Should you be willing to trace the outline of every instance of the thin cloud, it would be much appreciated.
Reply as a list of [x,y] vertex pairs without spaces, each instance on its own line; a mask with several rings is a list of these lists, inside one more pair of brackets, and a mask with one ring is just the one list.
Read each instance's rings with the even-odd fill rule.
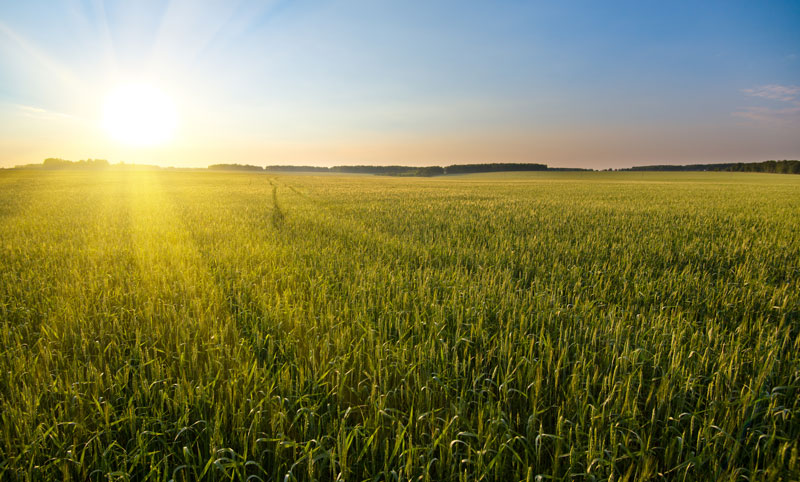
[[749,89],[743,89],[744,93],[750,96],[773,100],[789,102],[795,100],[798,94],[800,94],[800,86],[786,86],[774,84],[772,84]]
[[759,122],[776,123],[782,124],[800,121],[800,105],[798,106],[779,109],[774,109],[763,107],[748,107],[742,111],[734,112],[733,115],[739,117]]
[[734,116],[761,123],[782,124],[791,124],[800,122],[800,86],[787,86],[775,84],[770,84],[753,88],[741,90],[748,96],[773,101],[772,104],[779,103],[780,107],[770,106],[748,106],[739,111],[733,113]]
[[40,119],[49,120],[74,119],[76,118],[71,115],[63,113],[32,106],[24,105],[17,105],[17,108],[26,116]]

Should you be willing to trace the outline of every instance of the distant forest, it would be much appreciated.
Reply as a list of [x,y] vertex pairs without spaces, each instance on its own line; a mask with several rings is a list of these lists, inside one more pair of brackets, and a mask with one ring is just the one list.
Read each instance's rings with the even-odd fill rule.
[[110,167],[110,165],[108,161],[104,159],[89,159],[77,161],[71,161],[58,158],[47,158],[40,164],[30,164],[14,166],[18,169],[73,169],[102,169]]
[[[569,168],[551,168],[544,164],[530,163],[503,163],[459,164],[447,166],[432,166],[420,167],[395,165],[385,166],[358,165],[329,167],[309,166],[271,165],[263,167],[254,165],[228,163],[207,166],[211,170],[266,172],[299,172],[367,174],[391,176],[419,177],[494,172],[527,171],[592,171],[591,169]],[[800,160],[770,160],[761,162],[673,165],[636,166],[629,168],[617,169],[617,171],[663,171],[667,172],[690,171],[761,172],[765,173],[800,174]],[[14,169],[44,169],[48,170],[77,169],[99,170],[108,168],[133,170],[148,169],[160,169],[160,166],[123,163],[111,164],[106,159],[90,159],[71,161],[58,158],[47,158],[40,164],[17,165]]]
[[568,168],[549,168],[546,164],[524,163],[486,163],[482,164],[467,164],[444,166],[432,166],[420,167],[393,165],[389,166],[376,166],[364,165],[327,167],[307,166],[292,166],[274,165],[262,167],[250,165],[234,164],[217,164],[207,167],[213,170],[231,170],[254,171],[283,172],[317,172],[370,174],[377,175],[414,177],[430,177],[434,176],[492,172],[527,171],[590,171],[590,169]]
[[800,174],[800,161],[796,160],[769,160],[769,161],[749,163],[731,163],[709,164],[677,165],[666,165],[638,166],[626,169],[619,169],[623,171],[716,171],[739,172],[760,172],[769,173]]
[[133,164],[127,164],[123,162],[115,164],[110,164],[106,159],[88,159],[76,161],[72,161],[59,158],[48,158],[39,164],[28,164],[15,166],[15,169],[35,170],[62,170],[66,169],[81,170],[99,170],[111,168],[114,169],[134,170],[151,169],[162,169],[155,165]]

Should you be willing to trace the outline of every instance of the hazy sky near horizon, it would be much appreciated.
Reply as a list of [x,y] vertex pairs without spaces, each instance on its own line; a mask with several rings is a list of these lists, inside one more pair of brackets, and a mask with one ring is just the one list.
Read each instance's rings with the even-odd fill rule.
[[[201,166],[221,162],[268,164],[396,164],[419,165],[483,162],[542,162],[554,166],[603,168],[650,164],[797,159],[800,155],[800,1],[543,2],[401,1],[28,1],[0,1],[0,167],[39,162],[46,157],[89,158],[180,166]],[[170,139],[156,146],[128,145],[113,138],[102,124],[110,93],[131,81],[154,86],[170,98],[178,118]]]

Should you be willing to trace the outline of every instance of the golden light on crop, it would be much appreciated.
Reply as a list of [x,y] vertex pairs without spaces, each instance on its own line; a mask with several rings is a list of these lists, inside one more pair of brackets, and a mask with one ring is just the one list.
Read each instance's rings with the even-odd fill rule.
[[109,93],[106,99],[104,110],[103,125],[112,137],[118,141],[133,146],[145,147],[160,145],[170,140],[177,125],[177,113],[174,102],[168,95],[154,85],[143,83],[132,83],[118,86]]

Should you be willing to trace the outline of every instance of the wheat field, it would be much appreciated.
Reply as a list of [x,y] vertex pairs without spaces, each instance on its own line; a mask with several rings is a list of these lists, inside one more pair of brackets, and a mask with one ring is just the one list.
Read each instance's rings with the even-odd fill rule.
[[129,172],[109,169],[103,172],[0,171],[0,479],[7,480],[708,480],[798,480],[800,467],[800,176],[739,173],[509,173],[417,179],[345,175],[294,175],[167,170]]

